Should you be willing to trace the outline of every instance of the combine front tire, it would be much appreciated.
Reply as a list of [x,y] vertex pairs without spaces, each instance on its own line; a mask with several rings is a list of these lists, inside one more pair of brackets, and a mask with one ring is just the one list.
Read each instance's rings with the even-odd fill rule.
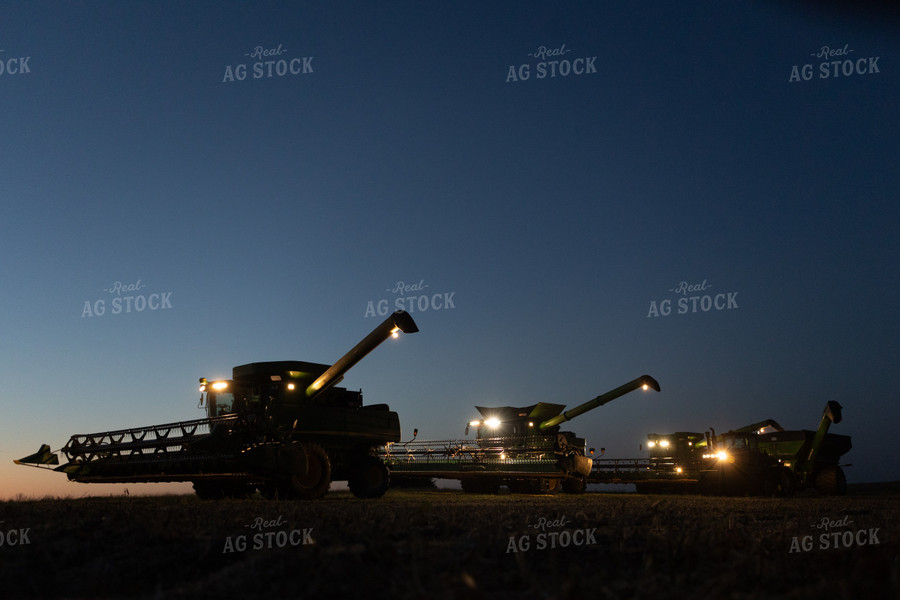
[[293,445],[284,447],[281,451],[280,462],[286,466],[292,466],[284,474],[284,478],[277,490],[279,496],[300,499],[318,499],[325,495],[331,484],[331,464],[328,454],[319,444],[312,442],[304,442],[297,447]]
[[348,483],[350,491],[358,498],[369,499],[382,497],[390,485],[390,478],[388,470],[381,460],[371,455],[365,455],[356,459]]

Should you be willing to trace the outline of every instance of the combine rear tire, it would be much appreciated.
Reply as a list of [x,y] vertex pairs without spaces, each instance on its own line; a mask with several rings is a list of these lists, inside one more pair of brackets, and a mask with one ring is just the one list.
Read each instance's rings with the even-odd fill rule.
[[847,484],[845,474],[839,465],[830,465],[825,467],[815,475],[814,484],[816,488],[821,494],[828,495],[845,495],[847,490]]
[[363,455],[355,460],[348,483],[350,491],[358,498],[369,499],[382,497],[390,485],[390,478],[388,470],[381,460],[371,455]]

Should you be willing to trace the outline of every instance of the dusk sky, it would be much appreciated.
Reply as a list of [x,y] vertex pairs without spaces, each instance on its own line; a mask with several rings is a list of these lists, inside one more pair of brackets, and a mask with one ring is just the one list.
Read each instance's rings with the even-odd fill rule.
[[342,385],[363,391],[366,404],[386,403],[399,413],[405,437],[457,439],[478,406],[524,406],[543,400],[574,406],[647,372],[661,382],[662,393],[633,393],[574,420],[569,426],[612,458],[639,457],[648,432],[727,430],[772,417],[789,429],[815,429],[827,401],[841,402],[845,419],[831,431],[854,437],[846,471],[850,482],[900,479],[900,399],[895,383],[900,361],[900,207],[900,41],[897,16],[818,8],[811,2],[653,2],[0,2],[0,109],[2,116],[0,292],[0,497],[101,494],[122,489],[176,489],[169,486],[95,486],[68,482],[64,475],[12,465],[46,441],[56,451],[74,434],[199,418],[197,378],[228,378],[234,365],[267,360],[335,361],[400,305],[411,311],[421,332],[383,345],[348,373]]

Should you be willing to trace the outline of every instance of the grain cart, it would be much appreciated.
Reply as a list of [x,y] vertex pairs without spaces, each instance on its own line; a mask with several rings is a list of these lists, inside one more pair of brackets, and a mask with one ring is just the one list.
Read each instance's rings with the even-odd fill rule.
[[825,495],[845,495],[847,490],[846,477],[839,463],[841,457],[851,449],[852,445],[850,436],[828,433],[829,427],[842,421],[842,407],[838,402],[828,401],[816,432],[805,430],[786,431],[782,430],[758,431],[759,447],[760,451],[772,456],[792,471],[797,489],[814,488]]
[[[389,485],[389,474],[374,449],[400,440],[399,416],[384,404],[362,406],[362,393],[335,386],[351,367],[390,336],[419,331],[413,319],[404,311],[396,311],[333,365],[294,361],[260,362],[233,367],[233,379],[211,382],[201,377],[201,406],[205,406],[206,418],[167,424],[84,435],[73,435],[60,451],[67,461],[53,470],[66,473],[70,480],[80,482],[122,483],[141,482],[192,482],[196,493],[203,498],[246,496],[258,489],[266,497],[313,499],[325,495],[332,480],[347,480],[352,493],[361,498],[381,497]],[[14,462],[49,467],[60,462],[56,454],[45,444],[37,453]]]
[[851,449],[851,440],[849,436],[828,433],[831,424],[842,421],[841,404],[829,400],[816,431],[803,430],[785,431],[780,426],[757,428],[753,425],[717,436],[712,429],[707,436],[708,448],[700,474],[700,486],[703,492],[736,494],[791,495],[797,490],[815,487],[821,494],[840,495],[846,494],[846,478],[838,462],[840,457]]
[[[704,465],[704,455],[709,453],[707,437],[703,432],[676,432],[671,434],[649,434],[646,446],[649,457],[645,460],[635,459],[629,466],[639,465],[642,469],[637,473],[642,477],[634,482],[638,493],[685,493],[696,492],[696,485],[699,481],[700,472]],[[736,433],[775,431],[784,430],[772,419],[739,428]],[[627,465],[629,461],[617,461],[620,466]],[[597,467],[602,467],[602,463],[610,461],[600,461]]]
[[595,483],[634,483],[639,493],[682,492],[739,495],[790,495],[798,490],[814,488],[823,494],[840,495],[846,493],[846,478],[838,461],[851,449],[851,437],[829,433],[830,424],[841,422],[841,404],[833,401],[827,403],[817,430],[785,430],[776,421],[769,419],[718,435],[712,428],[704,434],[693,432],[682,432],[666,435],[648,434],[649,459],[603,459],[594,461],[593,470],[587,481]]
[[659,384],[650,375],[645,375],[567,411],[564,405],[542,402],[524,407],[476,407],[482,418],[470,422],[466,428],[466,436],[473,427],[477,438],[460,440],[418,441],[414,439],[402,445],[392,444],[385,449],[385,458],[393,475],[399,475],[407,481],[414,478],[458,479],[464,491],[476,493],[496,493],[502,484],[508,486],[511,491],[521,493],[553,492],[559,489],[568,493],[579,493],[585,490],[585,478],[591,471],[592,460],[587,457],[585,440],[568,431],[560,431],[560,424],[639,388],[660,390]]

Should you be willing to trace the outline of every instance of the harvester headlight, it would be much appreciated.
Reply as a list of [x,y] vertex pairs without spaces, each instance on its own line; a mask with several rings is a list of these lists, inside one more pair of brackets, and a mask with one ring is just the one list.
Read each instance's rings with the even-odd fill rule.
[[683,472],[683,468],[681,467],[676,467],[675,471],[677,472],[675,473],[681,474]]
[[648,444],[648,448],[652,448],[656,446],[657,442],[655,441],[649,441]]
[[669,441],[667,440],[661,440],[659,443],[660,446],[664,448],[667,448],[669,445]]
[[476,421],[471,421],[469,424],[469,426],[474,427],[478,427],[481,423],[480,421],[474,420]]
[[391,331],[390,333],[393,338],[398,338],[399,336],[400,328],[398,327],[394,327]]
[[212,389],[216,391],[220,391],[225,389],[228,387],[228,383],[225,381],[217,381],[212,384]]
[[731,456],[726,452],[724,451],[720,451],[716,453],[716,457],[718,460],[723,462],[732,460]]
[[287,389],[291,391],[293,391],[295,388],[295,384],[293,383],[288,383],[287,385]]
[[490,418],[486,420],[485,419],[485,423],[488,427],[492,428],[496,428],[499,427],[500,423],[501,423],[499,419],[495,418]]
[[648,384],[644,383],[642,387],[643,390],[648,390],[649,388]]

